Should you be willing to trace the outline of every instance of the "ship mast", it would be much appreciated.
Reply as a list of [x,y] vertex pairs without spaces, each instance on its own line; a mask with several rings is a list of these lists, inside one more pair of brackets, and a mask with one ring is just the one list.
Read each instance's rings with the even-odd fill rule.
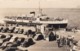
[[42,11],[41,7],[40,3],[41,5],[41,0],[39,0],[39,11],[40,17],[42,15]]
[[41,0],[39,0],[39,14],[40,12],[40,4]]

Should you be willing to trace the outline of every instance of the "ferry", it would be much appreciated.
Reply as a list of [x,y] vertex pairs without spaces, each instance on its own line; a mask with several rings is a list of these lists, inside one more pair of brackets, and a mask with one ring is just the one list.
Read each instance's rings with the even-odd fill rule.
[[45,15],[41,15],[43,14],[36,16],[36,15],[34,11],[32,11],[31,13],[30,11],[30,16],[5,16],[4,23],[5,21],[5,24],[9,25],[7,24],[16,25],[28,26],[26,25],[30,26],[34,26],[38,29],[43,33],[44,33],[45,29],[48,28],[48,30],[51,29],[57,29],[62,28],[66,28],[68,24],[68,20],[67,19],[63,19],[59,18],[53,19]]

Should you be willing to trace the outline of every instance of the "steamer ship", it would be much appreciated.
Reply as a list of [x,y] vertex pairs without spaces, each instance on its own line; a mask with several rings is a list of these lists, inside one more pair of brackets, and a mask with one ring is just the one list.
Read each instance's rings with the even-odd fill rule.
[[48,31],[62,28],[66,28],[68,24],[68,20],[66,19],[58,18],[54,19],[49,17],[46,15],[42,13],[42,10],[40,6],[40,0],[39,2],[39,13],[35,14],[37,13],[35,11],[31,11],[30,14],[30,16],[5,16],[5,17],[4,21],[6,25],[10,24],[11,25],[15,25],[20,26],[18,25],[27,26],[32,26],[36,28],[36,31],[40,31],[43,35],[45,31],[48,30]]
[[33,26],[37,28],[39,31],[40,29],[40,32],[44,33],[45,29],[52,30],[50,29],[55,29],[66,28],[68,24],[68,20],[67,19],[63,19],[57,18],[55,19],[49,18],[47,15],[39,14],[37,17],[34,11],[32,12],[30,12],[30,16],[5,16],[5,20],[4,21],[6,25],[10,24],[11,25],[15,25],[20,26],[18,25],[27,26]]

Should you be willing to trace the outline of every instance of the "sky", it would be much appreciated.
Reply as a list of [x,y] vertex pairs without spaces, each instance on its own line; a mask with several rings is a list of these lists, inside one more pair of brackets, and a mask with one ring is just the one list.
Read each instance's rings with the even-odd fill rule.
[[43,8],[80,8],[80,0],[5,0],[0,0],[0,8],[39,8],[39,1],[40,1],[40,7]]

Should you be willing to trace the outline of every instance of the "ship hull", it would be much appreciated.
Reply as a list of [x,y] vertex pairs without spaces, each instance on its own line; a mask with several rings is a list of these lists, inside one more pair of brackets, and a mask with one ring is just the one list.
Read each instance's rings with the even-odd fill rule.
[[63,28],[67,27],[67,22],[58,22],[54,23],[53,21],[53,23],[49,23],[39,22],[22,22],[10,21],[5,21],[7,25],[8,24],[14,24],[23,25],[27,25],[31,26],[29,25],[33,26],[37,25],[48,24],[47,27],[59,28]]

